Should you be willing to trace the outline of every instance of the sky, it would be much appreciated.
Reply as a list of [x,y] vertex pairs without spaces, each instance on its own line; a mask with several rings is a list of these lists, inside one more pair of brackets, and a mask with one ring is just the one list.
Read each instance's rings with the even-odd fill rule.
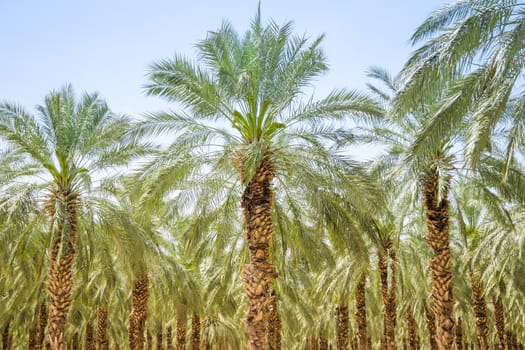
[[[169,104],[155,97],[146,97],[143,92],[148,67],[153,61],[171,57],[176,52],[194,58],[194,45],[206,36],[207,31],[218,29],[222,21],[227,20],[241,33],[246,30],[257,9],[258,0],[147,0],[86,0],[82,1],[62,0],[0,0],[0,101],[15,102],[32,111],[36,104],[42,104],[45,94],[70,82],[77,93],[98,91],[113,111],[138,117],[149,111],[157,111],[169,108]],[[334,88],[364,89],[366,81],[365,71],[372,66],[381,66],[393,73],[399,71],[413,49],[409,40],[416,27],[433,11],[446,3],[442,0],[367,0],[315,0],[260,0],[263,20],[271,19],[280,24],[293,20],[295,33],[314,37],[325,33],[323,45],[331,70],[315,84],[316,94],[321,96]]]

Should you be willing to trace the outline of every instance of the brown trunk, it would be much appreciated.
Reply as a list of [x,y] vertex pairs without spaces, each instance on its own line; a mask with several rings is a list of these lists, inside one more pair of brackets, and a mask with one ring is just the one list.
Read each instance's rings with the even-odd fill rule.
[[[396,271],[395,266],[397,258],[394,250],[393,249],[391,240],[387,240],[384,247],[385,253],[378,252],[378,268],[380,276],[381,292],[383,303],[384,331],[384,348],[387,350],[396,350],[397,346],[395,338],[395,328],[397,319],[396,308]],[[390,265],[390,286],[388,275]]]
[[162,324],[159,324],[156,331],[156,340],[157,350],[163,350],[163,331]]
[[430,176],[426,180],[424,184],[423,193],[427,229],[428,227],[427,241],[433,250],[434,254],[429,263],[431,272],[432,288],[432,298],[435,316],[438,322],[436,340],[439,350],[452,350],[454,343],[454,300],[452,291],[453,285],[453,279],[451,265],[451,256],[449,227],[450,223],[448,194],[450,178],[445,180],[447,182],[441,194],[441,198],[438,198],[439,192],[439,182],[440,176],[439,171],[436,167],[432,167]]
[[281,320],[279,315],[278,304],[278,297],[274,291],[272,291],[269,300],[268,308],[267,312],[268,316],[267,334],[268,350],[281,350]]
[[75,332],[72,338],[72,349],[75,350],[80,350],[79,341],[79,334],[76,332]]
[[129,341],[131,350],[143,350],[145,339],[144,340],[145,324],[147,319],[148,309],[149,287],[149,282],[147,273],[144,273],[135,280],[133,284],[132,295],[132,311],[129,318]]
[[192,350],[199,350],[201,341],[200,339],[201,327],[201,323],[199,315],[195,312],[192,317],[192,326],[191,324],[192,330]]
[[109,341],[107,335],[107,329],[108,311],[106,306],[99,306],[98,310],[97,329],[97,336],[98,350],[109,350]]
[[488,334],[488,322],[486,302],[483,293],[483,286],[479,279],[471,273],[470,277],[472,290],[472,298],[474,309],[475,316],[476,320],[476,334],[479,350],[487,350],[488,348],[487,338]]
[[409,337],[408,341],[409,349],[412,350],[419,350],[420,348],[419,337],[418,338],[417,326],[416,321],[413,314],[412,309],[408,309],[407,313],[408,333]]
[[363,275],[357,286],[356,290],[355,299],[356,313],[355,313],[358,330],[357,334],[358,342],[358,350],[368,350],[367,320],[366,305],[366,277],[367,276]]
[[507,330],[507,342],[508,350],[513,350],[517,349],[517,341],[516,336],[511,330]]
[[40,304],[39,319],[38,334],[37,338],[36,349],[39,350],[43,349],[45,337],[45,333],[48,321],[48,317],[46,304],[44,302]]
[[94,330],[92,325],[90,324],[89,323],[86,327],[86,333],[85,346],[85,350],[96,350],[94,334]]
[[177,342],[176,349],[179,350],[185,350],[186,348],[186,324],[185,319],[184,319],[179,315],[177,315],[176,325],[177,327]]
[[435,317],[433,312],[429,307],[425,305],[425,312],[427,328],[429,339],[430,349],[433,350],[437,350],[438,346],[436,340],[436,324]]
[[507,342],[505,336],[505,324],[503,304],[501,298],[502,297],[493,296],[494,314],[495,321],[499,342],[497,346],[497,350],[505,350]]
[[[166,329],[166,342],[167,344],[166,349],[169,350],[174,350],[172,336],[172,327],[170,326],[169,325]],[[196,349],[199,350],[199,348]]]
[[31,350],[36,350],[38,334],[38,311],[37,313],[37,317],[34,321],[33,324],[29,330],[28,343],[28,349]]
[[344,305],[339,305],[336,310],[337,312],[337,343],[336,350],[348,350],[349,346],[349,313],[348,306]]
[[[272,180],[275,176],[273,166],[268,160],[264,160],[258,167],[243,193],[241,206],[243,210],[246,240],[250,254],[250,263],[243,266],[243,282],[248,301],[245,323],[248,339],[247,350],[259,350],[267,348],[266,335],[266,323],[268,319],[266,308],[270,294],[272,280],[277,277],[276,267],[272,264],[270,254],[270,245],[274,233],[273,212],[274,197],[271,185]],[[241,171],[241,178],[245,178]]]
[[319,350],[328,350],[328,339],[322,336],[319,339]]
[[456,326],[455,335],[456,333],[456,349],[459,350],[463,350],[463,340],[462,323],[461,318],[458,318]]
[[65,212],[66,217],[59,221],[54,245],[51,251],[49,276],[47,288],[49,299],[48,341],[52,350],[66,350],[66,344],[64,336],[64,331],[71,303],[73,283],[73,266],[76,256],[76,248],[78,237],[78,223],[79,193],[67,190],[55,193],[51,197],[51,203],[54,197],[54,204],[65,203],[65,208],[58,209]]
[[11,345],[10,326],[10,322],[8,321],[4,327],[3,329],[2,336],[2,349],[5,350],[10,350],[12,343]]

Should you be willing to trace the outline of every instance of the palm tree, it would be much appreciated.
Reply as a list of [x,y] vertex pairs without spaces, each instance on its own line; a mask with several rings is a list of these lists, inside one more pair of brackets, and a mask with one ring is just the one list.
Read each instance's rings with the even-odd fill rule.
[[[275,229],[273,219],[275,191],[285,191],[290,178],[307,192],[331,186],[312,177],[312,169],[330,174],[327,178],[340,176],[334,169],[335,158],[323,144],[322,139],[334,140],[345,135],[343,131],[337,131],[325,122],[340,119],[353,112],[371,116],[378,112],[377,107],[365,97],[355,92],[335,90],[322,100],[301,102],[302,90],[311,85],[311,81],[327,70],[324,54],[320,47],[322,35],[311,42],[305,37],[291,36],[292,24],[278,25],[272,21],[267,27],[262,25],[259,10],[245,36],[238,35],[229,23],[224,23],[218,31],[208,33],[207,38],[197,44],[198,61],[194,62],[179,55],[152,64],[149,74],[150,82],[146,87],[146,92],[181,104],[184,112],[151,114],[135,130],[137,135],[154,135],[170,132],[176,137],[170,149],[171,165],[178,169],[171,179],[178,178],[178,186],[185,187],[184,179],[210,177],[227,188],[242,189],[241,204],[244,220],[245,237],[249,252],[249,262],[243,266],[243,281],[247,298],[247,311],[245,320],[249,349],[262,349],[266,347],[265,326],[268,316],[265,306],[271,296],[271,282],[278,274],[269,252]],[[219,197],[207,193],[205,199],[225,197],[222,186],[216,193]],[[280,184],[274,188],[274,179]]]
[[[380,68],[371,68],[369,76],[383,83],[390,90],[384,93],[381,88],[370,85],[371,90],[382,99],[386,109],[385,114],[389,116],[370,128],[365,129],[364,140],[374,140],[388,147],[390,154],[377,161],[378,164],[386,164],[386,168],[391,170],[389,176],[404,184],[402,194],[413,199],[421,196],[423,204],[427,234],[426,239],[434,254],[429,263],[432,282],[432,297],[434,313],[438,323],[436,342],[441,349],[451,349],[454,338],[454,306],[452,268],[451,262],[449,196],[451,191],[451,182],[455,159],[452,146],[459,140],[449,135],[432,144],[431,148],[421,148],[421,134],[432,120],[431,108],[423,104],[408,114],[401,114],[392,107],[393,99],[392,95],[397,96],[402,82],[399,77],[394,77]],[[440,95],[435,95],[433,99],[438,99]]]
[[[46,96],[44,105],[37,107],[38,115],[31,115],[19,106],[7,103],[0,104],[0,138],[8,145],[13,155],[17,155],[21,163],[37,171],[36,176],[25,181],[44,179],[47,193],[44,205],[44,210],[53,222],[47,290],[49,297],[49,322],[48,326],[49,342],[52,349],[65,349],[64,329],[71,304],[73,281],[72,271],[77,249],[79,213],[82,209],[81,200],[82,193],[89,191],[91,178],[98,171],[105,170],[109,167],[122,165],[138,153],[134,143],[123,144],[123,136],[130,124],[127,117],[114,115],[97,94],[85,94],[77,103],[71,86],[65,86],[59,91],[55,91]],[[13,179],[17,175],[24,176],[25,172],[13,175]]]

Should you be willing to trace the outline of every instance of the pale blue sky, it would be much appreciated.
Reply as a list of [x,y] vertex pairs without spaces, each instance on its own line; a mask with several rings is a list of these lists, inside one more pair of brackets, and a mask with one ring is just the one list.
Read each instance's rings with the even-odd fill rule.
[[[139,115],[147,111],[163,109],[167,104],[155,98],[143,96],[142,90],[148,65],[153,61],[171,56],[175,51],[192,56],[194,43],[205,37],[207,31],[217,29],[223,19],[229,20],[241,32],[246,29],[257,8],[257,0],[205,0],[187,1],[175,0],[123,1],[101,0],[79,1],[67,0],[0,0],[0,38],[1,42],[0,61],[0,100],[14,101],[30,109],[41,103],[45,94],[67,82],[72,83],[77,93],[84,91],[99,91],[115,112]],[[446,2],[441,0],[368,1],[340,0],[313,1],[309,0],[261,0],[263,19],[273,18],[278,24],[293,19],[296,33],[306,33],[313,37],[325,32],[326,37],[323,45],[331,68],[329,73],[318,82],[316,90],[320,95],[336,87],[363,88],[366,81],[365,70],[372,65],[378,65],[395,72],[399,70],[412,49],[408,41],[416,26],[434,10]]]

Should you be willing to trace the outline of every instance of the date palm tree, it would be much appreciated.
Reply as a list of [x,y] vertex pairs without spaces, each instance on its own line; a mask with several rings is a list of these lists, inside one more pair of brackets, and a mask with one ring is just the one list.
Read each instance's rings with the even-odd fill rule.
[[[462,140],[452,135],[445,136],[429,148],[420,147],[422,141],[421,134],[432,121],[432,106],[422,105],[406,114],[402,114],[391,106],[398,92],[403,87],[400,77],[393,77],[381,68],[372,68],[369,75],[386,86],[388,90],[384,93],[383,89],[370,84],[370,89],[384,101],[385,113],[389,117],[370,127],[365,128],[363,138],[377,142],[387,147],[389,153],[378,160],[375,164],[381,164],[391,171],[389,177],[395,179],[403,187],[401,196],[411,198],[414,205],[416,197],[422,199],[427,229],[426,239],[434,254],[429,263],[432,286],[432,299],[434,311],[438,324],[436,341],[440,349],[449,349],[453,346],[454,314],[453,279],[452,272],[452,252],[450,244],[450,200],[452,175],[457,159],[453,146]],[[436,95],[433,100],[438,100],[441,95]]]
[[79,214],[82,209],[81,198],[83,193],[89,191],[93,175],[102,170],[125,164],[140,152],[133,142],[125,144],[123,137],[131,122],[127,117],[114,115],[103,100],[96,94],[85,94],[77,102],[71,86],[68,85],[47,95],[44,104],[36,107],[37,115],[30,114],[21,107],[8,103],[0,103],[0,139],[7,144],[10,151],[24,167],[33,169],[34,176],[24,179],[25,172],[11,174],[13,179],[22,178],[28,183],[35,182],[46,189],[39,195],[46,198],[42,207],[53,223],[51,243],[49,254],[49,269],[47,283],[47,290],[49,298],[49,310],[48,339],[52,349],[65,349],[64,329],[70,308],[73,283],[73,266],[77,252],[77,244],[79,232]]
[[[345,132],[336,129],[327,122],[341,119],[354,112],[370,116],[378,114],[377,106],[364,96],[352,91],[336,90],[319,100],[301,98],[314,79],[327,71],[326,59],[321,47],[323,36],[310,40],[306,37],[293,36],[291,22],[280,26],[273,22],[264,27],[259,10],[245,35],[239,35],[229,23],[225,23],[216,31],[208,33],[206,38],[197,44],[197,60],[193,61],[180,55],[154,63],[150,68],[146,92],[180,104],[182,112],[151,114],[135,128],[135,135],[155,135],[171,133],[173,142],[169,149],[171,174],[166,174],[165,179],[173,181],[172,188],[183,187],[186,179],[209,177],[224,185],[213,195],[209,191],[203,198],[212,205],[228,195],[223,188],[241,190],[241,205],[244,221],[245,237],[249,253],[249,262],[243,266],[243,281],[247,297],[246,330],[248,334],[248,349],[266,349],[266,306],[271,296],[271,282],[278,274],[269,251],[275,230],[273,218],[275,192],[286,191],[288,182],[313,192],[320,188],[330,188],[330,183],[322,182],[327,179],[340,177],[341,172],[334,170],[336,163],[345,163],[343,159],[332,154],[322,141],[345,137]],[[326,173],[323,180],[314,178],[314,173]]]

